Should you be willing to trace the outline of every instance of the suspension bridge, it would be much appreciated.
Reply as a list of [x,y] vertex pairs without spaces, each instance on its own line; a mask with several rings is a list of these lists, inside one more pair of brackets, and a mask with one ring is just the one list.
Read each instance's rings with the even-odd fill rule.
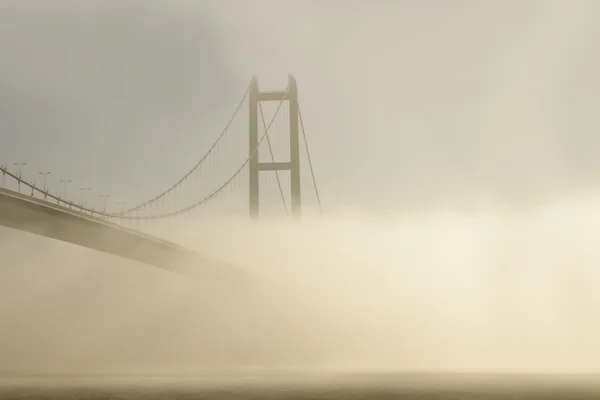
[[[250,218],[259,218],[263,197],[264,175],[267,175],[266,187],[281,201],[283,211],[292,218],[300,218],[302,213],[301,159],[305,159],[319,211],[322,211],[298,98],[297,83],[290,74],[285,91],[260,91],[257,78],[252,79],[231,117],[209,147],[193,166],[175,182],[156,195],[125,208],[121,202],[119,210],[110,210],[106,205],[107,196],[101,196],[103,204],[96,204],[89,197],[89,188],[80,188],[84,199],[75,200],[67,191],[68,180],[61,180],[63,188],[51,188],[46,183],[48,172],[38,172],[45,180],[39,185],[35,179],[27,179],[22,172],[23,163],[4,164],[0,168],[2,181],[0,191],[0,225],[63,241],[174,271],[184,268],[202,268],[204,273],[223,274],[227,268],[219,263],[157,234],[156,222],[169,221],[199,213],[218,203],[226,203],[234,207],[245,206]],[[233,165],[225,165],[220,157],[229,146],[238,151]],[[263,102],[276,106],[270,118],[266,118]],[[282,147],[286,150],[280,162],[276,156],[276,150]],[[289,172],[288,186],[284,181],[281,171]],[[284,145],[279,147],[275,145],[277,139]],[[244,147],[248,150],[246,154],[239,150]],[[247,117],[242,116],[247,109]]]

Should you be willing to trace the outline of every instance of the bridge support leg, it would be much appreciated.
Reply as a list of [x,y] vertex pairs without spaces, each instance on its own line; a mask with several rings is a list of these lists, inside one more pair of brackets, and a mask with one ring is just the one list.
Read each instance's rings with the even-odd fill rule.
[[249,93],[249,158],[249,214],[252,219],[257,219],[259,214],[259,165],[258,134],[258,81],[255,76],[252,80]]
[[299,117],[297,91],[297,86],[294,76],[288,75],[288,89],[290,128],[290,168],[291,190],[291,210],[292,216],[297,218],[301,217],[301,196],[300,173],[300,157],[298,117]]

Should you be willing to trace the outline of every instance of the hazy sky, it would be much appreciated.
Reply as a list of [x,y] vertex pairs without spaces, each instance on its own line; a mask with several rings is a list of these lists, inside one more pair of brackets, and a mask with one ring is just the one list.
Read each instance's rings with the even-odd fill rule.
[[264,87],[284,87],[287,73],[295,74],[324,203],[329,210],[344,206],[369,210],[454,205],[484,201],[543,199],[571,190],[597,187],[600,169],[595,155],[597,122],[595,109],[600,31],[593,17],[600,7],[595,1],[459,1],[448,3],[400,1],[294,1],[55,1],[5,1],[0,4],[0,47],[1,127],[0,161],[31,163],[25,173],[52,170],[54,179],[73,179],[76,185],[93,186],[96,193],[134,201],[163,189],[194,164],[223,127],[252,75],[258,74]]
[[[162,191],[195,164],[222,129],[253,75],[259,75],[262,88],[277,89],[285,86],[287,73],[295,74],[324,207],[329,214],[350,209],[345,218],[327,220],[303,231],[283,223],[250,228],[239,221],[189,221],[168,231],[177,242],[225,257],[248,268],[260,268],[317,285],[300,297],[309,310],[334,309],[327,324],[306,325],[298,331],[289,320],[275,318],[253,337],[226,325],[207,324],[203,298],[193,285],[160,271],[70,245],[6,230],[0,249],[0,320],[11,329],[0,329],[0,368],[77,368],[84,366],[162,367],[218,357],[222,348],[239,344],[242,359],[272,346],[284,354],[339,362],[390,358],[396,366],[583,368],[598,371],[598,292],[597,199],[571,203],[569,197],[600,189],[599,127],[596,108],[600,86],[600,3],[596,1],[398,1],[376,0],[286,1],[17,0],[0,2],[0,163],[27,162],[26,177],[52,170],[51,187],[61,179],[72,179],[74,187],[92,186],[95,194],[136,202]],[[241,142],[232,153],[219,152],[224,164],[238,163],[244,151],[245,120],[235,125]],[[490,207],[498,209],[465,215],[439,212],[435,208]],[[511,214],[497,208],[552,203],[552,207]],[[385,210],[397,215],[374,222],[363,216],[381,215]],[[304,188],[308,198],[311,189],[305,173]]]

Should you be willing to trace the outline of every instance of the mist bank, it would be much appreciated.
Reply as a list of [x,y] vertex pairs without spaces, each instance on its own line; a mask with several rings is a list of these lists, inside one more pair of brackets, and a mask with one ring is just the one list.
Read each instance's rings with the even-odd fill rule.
[[79,247],[3,229],[0,250],[0,371],[103,373],[194,373],[199,371],[253,368],[340,371],[422,370],[475,371],[598,372],[600,355],[594,340],[600,332],[599,313],[600,253],[594,242],[600,227],[600,204],[593,195],[568,199],[520,212],[487,207],[465,211],[450,209],[400,215],[371,215],[352,210],[322,219],[307,218],[300,223],[274,218],[253,224],[243,218],[207,217],[181,222],[162,232],[173,240],[246,269],[261,277],[264,285],[242,289],[234,285],[205,286],[199,276],[182,276]]

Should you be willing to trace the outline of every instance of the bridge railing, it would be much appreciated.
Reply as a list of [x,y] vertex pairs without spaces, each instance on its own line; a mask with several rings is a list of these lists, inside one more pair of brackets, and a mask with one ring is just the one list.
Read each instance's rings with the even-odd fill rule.
[[71,201],[68,200],[52,193],[47,189],[43,189],[38,187],[35,182],[30,182],[18,175],[9,171],[7,165],[0,166],[0,171],[3,176],[2,186],[5,186],[5,179],[6,175],[16,181],[19,186],[23,185],[31,190],[30,197],[35,197],[36,193],[44,197],[44,200],[51,199],[56,201],[58,205],[64,206],[66,208],[78,210],[82,213],[88,213],[93,216],[101,217],[111,215],[106,213],[100,212],[92,207],[87,207],[82,204]]

